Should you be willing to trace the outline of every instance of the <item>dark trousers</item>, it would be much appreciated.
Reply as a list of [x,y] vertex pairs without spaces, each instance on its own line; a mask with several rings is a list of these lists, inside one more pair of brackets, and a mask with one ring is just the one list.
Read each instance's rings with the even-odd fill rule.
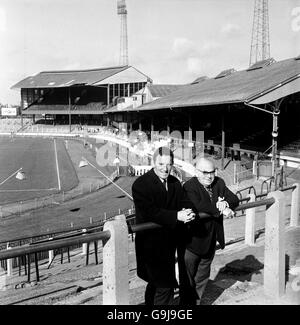
[[[195,254],[188,250],[185,251],[185,255],[184,257],[185,261],[186,269],[189,279],[191,288],[196,292],[197,296],[196,300],[194,300],[194,304],[200,304],[201,299],[207,284],[210,276],[211,264],[213,260],[215,252],[215,249],[208,254],[200,256]],[[195,295],[190,298],[194,299]]]
[[174,288],[159,288],[149,283],[148,283],[146,287],[145,294],[145,305],[151,306],[158,305],[170,305],[174,304]]
[[185,246],[181,245],[177,247],[177,258],[179,277],[179,305],[184,306],[184,305],[188,306],[192,304],[196,301],[197,296],[194,289],[190,284],[190,282],[185,263],[185,253],[186,249]]

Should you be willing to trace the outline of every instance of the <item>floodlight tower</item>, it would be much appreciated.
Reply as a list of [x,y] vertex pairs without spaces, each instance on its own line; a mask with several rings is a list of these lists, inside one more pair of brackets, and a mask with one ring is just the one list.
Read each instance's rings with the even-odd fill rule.
[[117,7],[117,11],[118,15],[120,15],[121,26],[120,31],[120,55],[119,64],[122,65],[128,65],[128,46],[127,25],[127,12],[125,0],[118,0]]
[[250,66],[259,61],[271,58],[270,57],[270,51],[269,28],[268,5],[268,0],[255,0],[253,23],[252,34],[250,56],[250,61],[249,66]]

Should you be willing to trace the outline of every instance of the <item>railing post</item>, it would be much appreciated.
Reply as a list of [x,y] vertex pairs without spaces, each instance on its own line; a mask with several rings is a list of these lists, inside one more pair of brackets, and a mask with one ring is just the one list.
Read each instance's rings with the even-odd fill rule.
[[285,291],[285,245],[284,241],[285,215],[285,196],[283,192],[277,191],[268,194],[267,198],[274,198],[275,200],[274,204],[266,207],[265,232],[264,266],[264,291],[266,295],[279,298]]
[[300,224],[300,220],[299,212],[300,214],[299,201],[300,192],[299,189],[299,183],[294,183],[293,186],[295,186],[295,190],[294,188],[292,192],[291,205],[291,211],[290,222],[290,226],[295,227],[299,226]]
[[[48,253],[48,266],[50,266],[53,260],[54,256],[54,250],[49,250]],[[53,238],[49,238],[49,241],[53,240]]]
[[257,164],[257,160],[253,160],[252,171],[253,177],[254,175],[257,180],[258,176],[257,169],[258,169]]
[[[255,206],[254,208],[246,209],[245,231],[245,244],[250,245],[254,245],[255,243]],[[256,200],[256,196],[253,194],[248,194],[248,197],[251,199],[247,202],[253,202]]]
[[115,220],[107,221],[104,225],[103,231],[110,231],[110,239],[103,243],[103,305],[124,305],[129,304],[129,278],[128,255],[128,227],[127,227],[125,215],[115,216]]
[[234,161],[233,166],[233,184],[237,184],[238,183],[237,176],[237,165]]
[[[82,246],[82,255],[87,255],[87,243],[83,243]],[[82,229],[82,232],[85,233],[86,233],[87,230],[86,229]]]
[[[7,276],[12,276],[13,272],[13,266],[12,264],[13,260],[14,259],[10,258],[8,259],[7,260]],[[11,249],[10,245],[9,247],[9,242],[7,245],[7,249]]]
[[4,269],[0,266],[0,291],[4,291],[5,290],[6,282],[6,273]]

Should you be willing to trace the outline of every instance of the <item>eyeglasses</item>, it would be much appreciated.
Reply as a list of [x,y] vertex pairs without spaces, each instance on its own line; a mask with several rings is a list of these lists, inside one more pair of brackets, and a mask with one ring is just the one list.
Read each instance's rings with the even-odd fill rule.
[[199,171],[205,175],[210,175],[215,174],[215,170],[211,171],[204,171],[197,169]]

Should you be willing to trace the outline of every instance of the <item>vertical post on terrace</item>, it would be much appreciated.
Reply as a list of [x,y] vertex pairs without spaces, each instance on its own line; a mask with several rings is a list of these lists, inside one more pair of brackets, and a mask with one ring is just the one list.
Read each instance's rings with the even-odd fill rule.
[[299,201],[300,194],[299,187],[299,183],[294,183],[293,186],[295,186],[295,187],[292,192],[291,205],[291,209],[290,226],[295,227],[299,226],[300,224],[300,220],[299,212],[300,214]]
[[124,305],[129,304],[129,279],[128,256],[128,227],[127,227],[125,215],[120,215],[115,217],[115,220],[107,221],[104,225],[103,231],[110,230],[110,237],[105,243],[103,240],[103,305]]
[[[49,250],[48,253],[48,267],[50,266],[53,260],[54,256],[54,250]],[[48,240],[50,241],[54,239],[52,237],[51,236]]]
[[233,184],[237,184],[238,183],[237,170],[237,165],[234,161],[233,166]]
[[[88,244],[87,243],[83,243],[82,246],[82,255],[87,255],[87,246]],[[87,232],[87,229],[82,229],[82,232],[85,233]]]
[[[254,208],[246,209],[246,215],[245,234],[245,244],[250,245],[254,245],[255,243],[255,206]],[[247,202],[254,202],[256,198],[254,194],[248,194],[248,197],[251,199]]]
[[[13,262],[12,258],[8,258],[10,259],[7,259],[7,276],[12,276],[13,274],[13,266],[12,262]],[[7,249],[11,249],[10,245],[9,247],[9,242],[7,245]]]
[[264,291],[266,295],[278,298],[279,297],[284,294],[285,288],[285,254],[284,231],[285,225],[284,221],[285,217],[285,197],[283,192],[277,191],[268,194],[267,198],[273,197],[275,200],[274,204],[266,207],[265,232],[264,268]]

